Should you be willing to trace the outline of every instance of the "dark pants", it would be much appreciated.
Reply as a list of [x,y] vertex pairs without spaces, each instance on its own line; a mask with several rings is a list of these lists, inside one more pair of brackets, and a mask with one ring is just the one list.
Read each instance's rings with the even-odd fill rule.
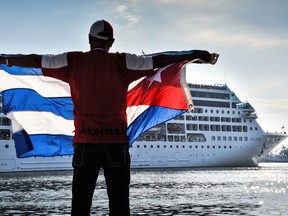
[[86,216],[90,215],[90,210],[94,191],[100,168],[103,168],[109,201],[110,216],[130,216],[129,197],[130,171],[130,157],[128,144],[101,144],[75,143],[74,148],[73,165],[74,171],[72,189],[72,216]]

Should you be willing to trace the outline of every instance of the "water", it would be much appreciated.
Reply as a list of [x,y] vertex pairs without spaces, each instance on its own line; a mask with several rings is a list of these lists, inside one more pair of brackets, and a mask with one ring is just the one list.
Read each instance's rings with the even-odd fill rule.
[[[256,168],[220,168],[198,169],[158,170],[132,170],[131,191],[131,209],[132,215],[166,216],[173,215],[256,215],[288,215],[287,209],[288,203],[288,163],[276,163],[272,164],[261,164],[261,166]],[[71,191],[72,171],[64,172],[51,172],[0,174],[0,216],[12,215],[14,216],[27,215],[49,215],[53,216],[62,215],[70,215]],[[95,192],[92,211],[92,215],[107,215],[108,211],[108,202],[105,185],[105,181],[101,173]]]

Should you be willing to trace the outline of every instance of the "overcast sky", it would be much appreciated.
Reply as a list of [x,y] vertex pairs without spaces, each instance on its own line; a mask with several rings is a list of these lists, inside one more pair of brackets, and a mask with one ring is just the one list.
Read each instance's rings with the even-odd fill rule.
[[93,22],[99,19],[107,19],[114,27],[116,41],[111,51],[127,52],[141,54],[142,50],[146,53],[173,50],[203,49],[220,54],[219,62],[215,65],[189,65],[187,72],[187,82],[192,83],[204,84],[227,83],[228,87],[234,91],[241,100],[250,102],[256,110],[258,117],[258,121],[264,130],[272,132],[279,131],[284,124],[288,131],[288,75],[287,71],[288,55],[288,1],[284,0],[147,0],[100,1],[96,0],[0,0],[1,16],[0,53],[15,54],[19,53],[24,54],[34,53],[41,54],[55,54],[67,51],[81,50],[85,51],[89,50],[88,37],[89,28]]

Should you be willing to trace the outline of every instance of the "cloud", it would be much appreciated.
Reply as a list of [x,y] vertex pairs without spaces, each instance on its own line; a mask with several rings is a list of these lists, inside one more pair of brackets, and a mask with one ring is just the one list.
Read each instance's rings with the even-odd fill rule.
[[127,13],[127,8],[128,10],[127,6],[118,4],[118,5],[115,6],[114,10],[117,14],[122,15],[120,14],[125,14],[126,11]]
[[139,21],[141,17],[142,16],[137,15],[133,9],[123,4],[116,3],[114,6],[114,11],[119,20],[120,19],[121,19],[125,21],[128,25],[132,26],[136,25]]

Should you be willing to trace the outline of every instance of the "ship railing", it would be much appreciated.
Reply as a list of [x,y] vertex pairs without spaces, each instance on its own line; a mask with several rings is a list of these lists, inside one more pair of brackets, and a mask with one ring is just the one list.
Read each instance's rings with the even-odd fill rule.
[[254,119],[258,118],[257,114],[255,113],[247,112],[243,112],[243,117],[246,119]]
[[226,90],[230,90],[226,84],[218,84],[212,85],[198,84],[194,84],[190,83],[187,85],[191,88],[207,89],[215,89]]
[[242,102],[237,104],[236,105],[237,110],[238,109],[242,109],[246,112],[255,112],[255,110],[251,105],[250,103],[246,102]]

